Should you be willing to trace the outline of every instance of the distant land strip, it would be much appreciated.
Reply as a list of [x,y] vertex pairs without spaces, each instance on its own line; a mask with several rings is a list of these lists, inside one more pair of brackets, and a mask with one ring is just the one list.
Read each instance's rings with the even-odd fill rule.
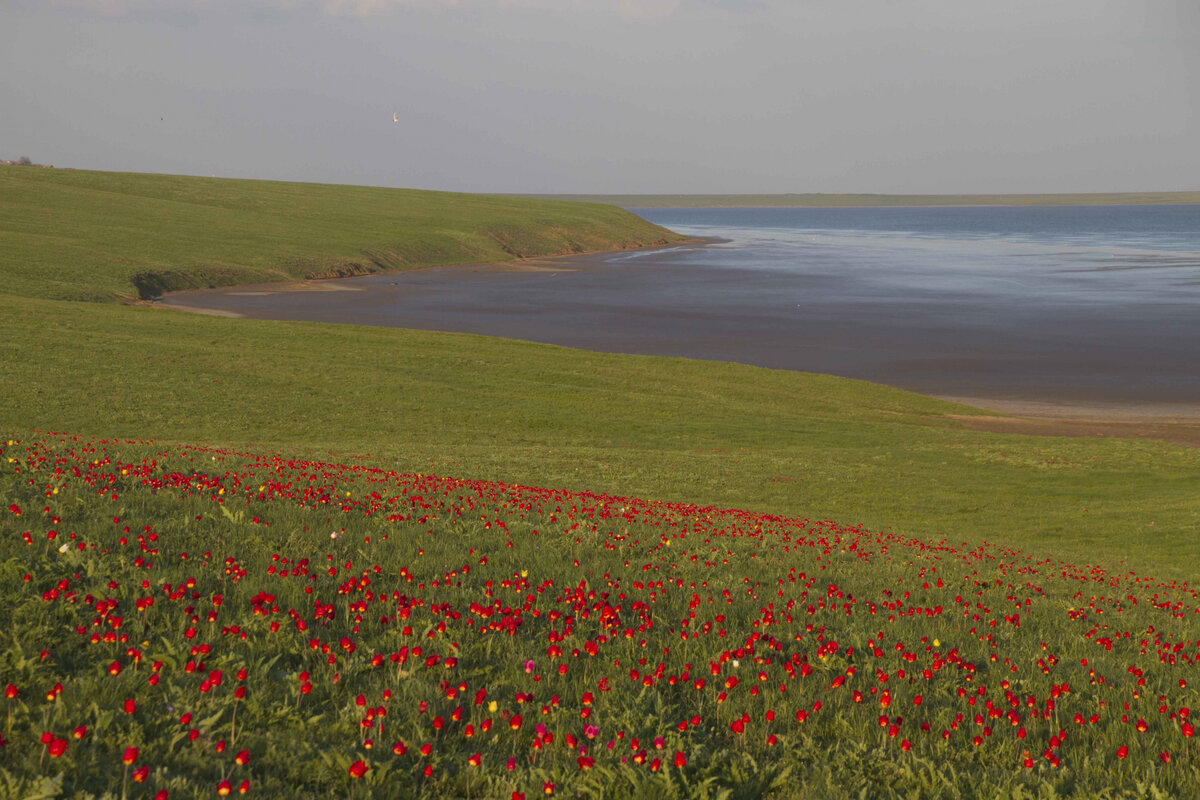
[[1182,204],[1200,204],[1200,191],[1163,192],[1030,194],[844,194],[807,193],[785,194],[600,194],[518,194],[513,197],[613,204],[622,207],[845,207],[936,206],[1032,206]]

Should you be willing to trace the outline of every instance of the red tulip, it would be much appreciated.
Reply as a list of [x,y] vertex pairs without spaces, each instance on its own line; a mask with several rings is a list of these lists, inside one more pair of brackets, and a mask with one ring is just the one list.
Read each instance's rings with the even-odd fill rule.
[[362,760],[358,760],[351,764],[348,770],[348,773],[351,778],[359,779],[365,776],[365,775],[369,769],[368,765]]

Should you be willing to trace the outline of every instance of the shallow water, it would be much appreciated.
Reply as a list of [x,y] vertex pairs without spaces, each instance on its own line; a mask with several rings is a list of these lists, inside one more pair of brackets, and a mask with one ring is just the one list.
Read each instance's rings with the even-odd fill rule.
[[269,319],[298,319],[482,333],[605,351],[684,356],[862,378],[936,395],[1054,403],[1200,406],[1200,206],[1101,206],[1097,207],[634,209],[644,217],[686,234],[724,239],[721,243],[537,262],[532,269],[491,266],[458,267],[336,281],[337,291],[281,290],[273,286],[175,294],[163,301]]

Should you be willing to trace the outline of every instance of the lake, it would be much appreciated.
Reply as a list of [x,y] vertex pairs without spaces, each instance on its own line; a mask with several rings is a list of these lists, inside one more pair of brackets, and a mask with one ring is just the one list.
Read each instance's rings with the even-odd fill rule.
[[162,302],[267,319],[296,319],[480,333],[611,352],[681,356],[854,377],[947,397],[1084,406],[1127,406],[1194,411],[1200,407],[1200,205],[1160,206],[815,208],[640,208],[635,213],[681,233],[718,239],[717,243],[501,265],[454,267],[316,283],[317,288],[241,287],[171,295]]

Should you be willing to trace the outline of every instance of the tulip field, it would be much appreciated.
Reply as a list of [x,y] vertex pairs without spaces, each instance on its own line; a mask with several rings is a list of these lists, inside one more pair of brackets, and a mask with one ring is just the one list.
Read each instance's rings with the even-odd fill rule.
[[1200,708],[1200,594],[1187,584],[1056,558],[1051,540],[1042,552],[907,537],[805,517],[802,508],[779,515],[390,471],[368,462],[328,463],[280,454],[38,433],[0,440],[0,687],[0,798],[443,797],[477,798],[1200,797],[1200,754],[1193,754],[1193,708]]

